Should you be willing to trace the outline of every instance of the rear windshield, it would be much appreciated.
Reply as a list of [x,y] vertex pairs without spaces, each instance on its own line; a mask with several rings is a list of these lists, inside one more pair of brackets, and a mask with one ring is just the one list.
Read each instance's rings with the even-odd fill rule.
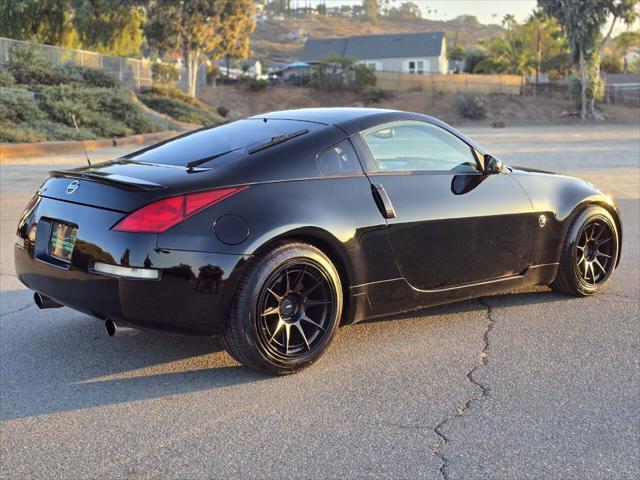
[[[131,154],[125,157],[132,160],[151,163],[185,166],[189,163],[200,159],[233,150],[232,154],[224,155],[210,162],[212,166],[218,162],[225,162],[238,156],[246,154],[248,149],[261,145],[280,135],[287,135],[304,129],[313,130],[319,125],[308,122],[291,120],[269,119],[266,122],[262,119],[244,119],[217,127],[203,129],[152,147]],[[202,166],[208,167],[209,163]]]

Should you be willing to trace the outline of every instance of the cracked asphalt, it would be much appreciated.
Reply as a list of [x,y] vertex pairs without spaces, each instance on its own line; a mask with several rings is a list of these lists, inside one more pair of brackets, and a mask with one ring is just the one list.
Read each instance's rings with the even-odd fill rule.
[[[606,293],[587,299],[567,298],[542,287],[367,322],[342,329],[320,363],[300,374],[284,378],[266,378],[246,370],[225,354],[215,340],[145,332],[107,339],[100,322],[66,308],[40,311],[32,305],[31,294],[15,279],[12,252],[17,217],[50,168],[82,164],[80,156],[39,159],[0,165],[0,478],[394,478],[405,479],[546,478],[640,478],[640,126],[601,125],[494,129],[462,129],[509,164],[531,166],[583,177],[613,196],[622,210],[624,231],[622,262]],[[97,161],[115,154],[114,149],[91,154]]]

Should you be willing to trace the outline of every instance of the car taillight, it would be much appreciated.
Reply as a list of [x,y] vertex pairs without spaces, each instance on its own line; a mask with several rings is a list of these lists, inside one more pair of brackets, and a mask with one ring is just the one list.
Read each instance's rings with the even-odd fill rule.
[[235,187],[224,188],[162,199],[145,206],[128,215],[114,226],[113,230],[125,232],[148,233],[161,233],[176,225],[192,215],[245,189],[248,186],[239,186]]

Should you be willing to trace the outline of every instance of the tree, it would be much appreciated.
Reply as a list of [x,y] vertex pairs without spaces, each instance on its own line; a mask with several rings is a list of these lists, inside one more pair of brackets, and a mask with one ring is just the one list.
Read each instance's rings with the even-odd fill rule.
[[89,2],[84,0],[71,0],[74,8],[73,22],[82,43],[83,47],[107,54],[125,56],[140,56],[140,50],[143,40],[143,24],[145,20],[145,14],[143,9],[130,0],[93,0]]
[[461,61],[464,59],[465,55],[465,50],[463,46],[461,45],[455,45],[448,49],[447,54],[449,60]]
[[502,24],[509,32],[513,30],[517,24],[516,17],[512,14],[507,14],[503,17],[502,22]]
[[629,73],[629,68],[627,56],[632,50],[640,45],[640,32],[636,31],[628,31],[620,34],[614,39],[614,42],[617,52],[623,60],[623,67],[624,73]]
[[42,43],[57,45],[66,45],[68,38],[72,33],[71,19],[72,15],[72,8],[69,0],[1,0],[0,5],[0,31],[4,36],[21,40],[32,40]]
[[367,22],[372,23],[377,23],[378,17],[378,7],[377,0],[363,0],[364,17]]
[[254,5],[251,0],[156,0],[150,5],[148,13],[149,20],[145,26],[145,30],[149,44],[160,52],[175,49],[181,50],[186,69],[190,95],[195,96],[197,72],[199,65],[207,58],[214,60],[227,56],[235,58],[247,58],[249,54],[249,36],[255,27],[255,23],[253,19]]
[[[595,94],[600,88],[600,57],[602,48],[609,38],[618,19],[622,19],[625,23],[630,24],[637,18],[636,8],[639,0],[538,0],[538,3],[548,15],[555,17],[566,33],[574,64],[578,65],[580,74],[581,94],[580,98],[581,112],[581,118],[585,119],[587,116],[598,117],[595,111]],[[610,17],[612,17],[610,27],[606,35],[601,40],[601,32]],[[592,94],[589,100],[587,92],[590,88]]]
[[422,18],[421,12],[419,6],[412,2],[404,2],[398,7],[393,7],[388,10],[386,16],[389,20],[396,21],[407,21],[418,20]]

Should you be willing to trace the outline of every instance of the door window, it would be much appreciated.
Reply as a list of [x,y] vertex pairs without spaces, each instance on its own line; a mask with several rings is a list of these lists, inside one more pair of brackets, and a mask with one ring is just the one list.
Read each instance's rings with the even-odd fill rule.
[[437,171],[478,172],[475,156],[470,146],[454,135],[439,127],[429,123],[417,121],[401,121],[378,126],[362,132],[362,136],[380,172]]
[[416,62],[414,61],[409,61],[408,64],[408,69],[410,74],[414,74],[416,70]]

